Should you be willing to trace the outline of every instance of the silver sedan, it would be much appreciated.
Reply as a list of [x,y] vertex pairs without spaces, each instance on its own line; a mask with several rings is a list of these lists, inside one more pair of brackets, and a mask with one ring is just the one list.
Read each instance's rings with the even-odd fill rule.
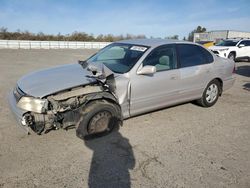
[[182,41],[154,39],[139,39],[137,40],[128,40],[116,42],[109,45],[85,61],[80,61],[77,63],[34,72],[21,78],[17,83],[16,87],[9,97],[10,105],[21,127],[25,129],[27,133],[32,130],[38,134],[42,134],[54,129],[76,127],[77,136],[81,138],[85,138],[90,135],[102,135],[108,133],[121,123],[123,119],[133,116],[180,103],[194,100],[203,107],[210,107],[214,105],[223,92],[231,87],[235,80],[233,72],[235,67],[234,61],[226,59],[220,58],[198,44]]

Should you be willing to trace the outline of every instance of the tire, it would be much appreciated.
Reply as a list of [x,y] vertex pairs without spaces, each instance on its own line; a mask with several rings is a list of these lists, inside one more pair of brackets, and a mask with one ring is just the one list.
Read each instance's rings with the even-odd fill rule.
[[80,116],[79,120],[76,125],[76,134],[79,138],[83,139],[87,136],[94,135],[98,135],[102,136],[107,134],[111,132],[117,126],[119,126],[119,122],[121,121],[121,112],[120,108],[117,104],[111,103],[105,100],[96,100],[89,103],[80,110]]
[[221,91],[222,90],[221,85],[218,80],[214,79],[216,80],[212,80],[207,86],[203,93],[202,98],[201,97],[198,101],[197,99],[198,104],[204,107],[210,107],[214,105],[217,101],[220,95]]
[[228,56],[228,59],[230,59],[234,61],[235,61],[235,54],[232,52],[230,52]]

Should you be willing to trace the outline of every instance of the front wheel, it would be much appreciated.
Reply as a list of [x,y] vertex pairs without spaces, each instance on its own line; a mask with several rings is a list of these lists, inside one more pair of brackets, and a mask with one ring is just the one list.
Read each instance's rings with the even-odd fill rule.
[[221,91],[221,87],[219,82],[218,80],[214,80],[210,82],[207,86],[203,93],[202,98],[197,101],[198,103],[199,104],[204,107],[210,107],[214,105],[217,101],[219,97]]
[[235,61],[235,54],[231,52],[230,52],[228,56],[228,59]]
[[89,103],[81,109],[80,114],[80,118],[76,126],[76,135],[80,138],[84,140],[86,136],[93,135],[104,135],[109,133],[116,127],[114,126],[119,126],[119,123],[121,119],[121,112],[120,108],[117,104],[111,103],[105,100],[97,100]]

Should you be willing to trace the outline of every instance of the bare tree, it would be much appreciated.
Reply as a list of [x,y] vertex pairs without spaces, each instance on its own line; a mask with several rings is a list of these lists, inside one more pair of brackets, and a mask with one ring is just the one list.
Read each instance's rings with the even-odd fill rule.
[[88,34],[84,32],[80,32],[76,31],[70,34],[63,35],[60,33],[56,34],[58,35],[45,34],[42,32],[36,33],[32,33],[28,31],[24,31],[18,30],[16,32],[12,32],[8,31],[8,29],[4,27],[0,27],[0,39],[9,40],[40,40],[42,41],[47,40],[52,41],[50,40],[59,41],[98,41],[103,42],[101,41],[111,42],[126,39],[142,38],[146,38],[146,36],[141,34],[142,35],[137,35],[127,34],[126,36],[120,35],[115,36],[111,34],[107,34],[105,35],[101,34],[96,37],[92,34]]

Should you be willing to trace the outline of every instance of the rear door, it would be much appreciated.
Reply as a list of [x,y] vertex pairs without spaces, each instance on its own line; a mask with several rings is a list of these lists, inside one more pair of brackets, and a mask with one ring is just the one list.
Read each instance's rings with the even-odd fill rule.
[[213,56],[207,50],[200,46],[193,44],[177,44],[177,49],[179,61],[180,79],[180,95],[183,101],[184,100],[189,100],[196,99],[202,96],[202,94],[206,86],[211,79],[212,81],[213,75],[212,68]]

